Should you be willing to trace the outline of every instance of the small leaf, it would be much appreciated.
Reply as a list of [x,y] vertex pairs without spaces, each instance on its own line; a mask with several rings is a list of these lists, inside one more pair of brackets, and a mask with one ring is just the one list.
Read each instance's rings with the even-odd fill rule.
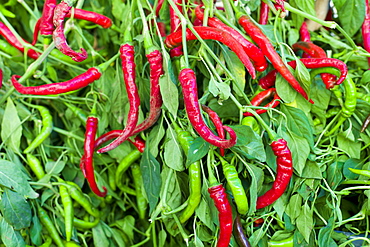
[[[232,52],[224,46],[221,46],[222,50],[222,53],[225,59],[225,61],[227,65],[234,77],[235,77],[236,81],[232,81],[235,86],[233,88],[237,95],[241,96],[246,84],[245,76],[246,72],[245,68],[243,64],[236,54]],[[230,93],[230,86],[225,83],[225,86],[224,91],[220,86],[219,89],[221,90],[221,94],[227,90],[228,90],[227,94],[225,94],[220,98],[222,99],[226,99],[229,97]],[[228,88],[225,87],[227,86]]]
[[164,146],[164,160],[167,166],[177,171],[182,171],[186,168],[183,165],[183,160],[181,148],[179,144],[176,140],[176,134],[172,127],[168,127],[167,132],[167,140]]
[[301,214],[297,217],[296,222],[297,227],[300,232],[304,237],[306,242],[310,243],[310,235],[313,228],[313,212],[306,203],[305,203],[302,208]]
[[296,90],[292,88],[292,86],[278,73],[276,77],[276,80],[275,84],[277,93],[282,100],[287,103],[293,102],[297,95],[298,94]]
[[360,159],[361,155],[361,142],[357,142],[352,140],[351,136],[344,135],[346,134],[342,132],[337,136],[337,138],[338,148],[342,150],[348,154],[351,158],[356,159]]
[[10,247],[22,247],[26,246],[26,244],[23,239],[23,238],[20,233],[21,232],[16,231],[6,222],[4,218],[1,217],[0,220],[0,231],[2,243],[4,243],[5,246]]
[[186,164],[187,166],[202,158],[208,153],[210,146],[210,144],[200,137],[196,137],[190,146],[187,156],[187,160]]
[[19,153],[20,143],[22,135],[22,124],[20,118],[19,118],[17,110],[11,98],[8,98],[1,126],[1,138],[3,141],[7,146],[9,148],[15,152],[15,153]]
[[339,19],[342,27],[348,34],[348,35],[352,37],[359,29],[361,26],[365,18],[365,1],[351,0],[347,0],[343,5],[339,11],[338,14]]

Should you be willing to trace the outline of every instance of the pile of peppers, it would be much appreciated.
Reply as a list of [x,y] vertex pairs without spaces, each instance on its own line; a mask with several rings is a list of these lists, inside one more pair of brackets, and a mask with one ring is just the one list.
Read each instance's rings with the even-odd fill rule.
[[[7,201],[1,204],[1,220],[12,233],[12,240],[0,240],[6,246],[186,246],[191,242],[191,246],[319,246],[350,243],[351,239],[334,235],[334,231],[350,231],[349,223],[354,224],[360,239],[367,237],[369,208],[368,203],[370,156],[370,96],[370,13],[368,0],[363,0],[363,20],[360,27],[361,40],[353,41],[345,30],[333,21],[322,20],[292,4],[282,0],[249,2],[224,0],[219,2],[170,0],[146,1],[114,1],[104,6],[105,1],[46,0],[44,1],[0,4],[0,42],[1,162],[13,164],[27,189],[14,186],[10,179],[0,183]],[[19,7],[30,13],[31,29],[16,22],[14,12]],[[349,210],[348,217],[331,215],[347,201],[341,196],[360,201]],[[20,209],[8,210],[12,200],[25,203],[22,208],[26,224],[21,225],[14,220]],[[314,21],[330,29],[308,30],[307,20]],[[306,217],[304,222],[316,222],[315,228],[308,223],[306,231],[302,226],[300,216],[292,207]],[[332,50],[330,42],[323,42],[323,35],[338,37]],[[334,54],[338,47],[351,48],[350,55]],[[286,36],[287,25],[295,31]],[[361,62],[350,56],[358,56]]]

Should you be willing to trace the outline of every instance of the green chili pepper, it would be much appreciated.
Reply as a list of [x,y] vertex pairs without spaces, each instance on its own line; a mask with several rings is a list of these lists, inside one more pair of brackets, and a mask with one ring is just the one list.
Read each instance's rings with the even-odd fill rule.
[[145,219],[148,203],[147,199],[144,197],[142,189],[143,187],[143,183],[142,174],[140,168],[141,167],[137,164],[132,164],[130,168],[131,168],[132,176],[134,181],[134,185],[136,189],[136,198],[139,215],[140,220],[141,219]]
[[[194,213],[200,202],[201,198],[201,170],[200,163],[201,162],[197,161],[189,165],[188,169],[189,177],[189,183],[190,193],[187,202],[188,203],[185,209],[184,209],[179,217],[180,223],[185,223]],[[175,130],[177,134],[177,138],[183,150],[187,154],[190,148],[190,146],[194,139],[188,131],[182,130],[174,121],[173,125]]]
[[293,247],[294,245],[293,239],[293,235],[292,234],[289,238],[281,240],[275,241],[271,240],[269,241],[268,246],[272,246],[289,247]]
[[34,174],[36,175],[37,179],[41,179],[45,176],[45,172],[43,166],[41,164],[40,160],[33,155],[28,153],[27,156],[26,154],[28,164]]
[[38,110],[39,110],[40,114],[42,118],[42,128],[40,132],[30,144],[24,151],[24,153],[30,153],[42,143],[51,133],[53,129],[53,120],[49,110],[45,107],[40,105],[36,105],[26,104]]
[[137,160],[141,157],[141,152],[136,149],[134,149],[127,155],[122,159],[117,168],[115,176],[116,183],[117,187],[121,189],[122,191],[124,190],[122,182],[122,177],[125,171]]
[[77,228],[81,229],[86,230],[93,228],[98,224],[100,220],[99,218],[95,218],[93,222],[86,221],[79,219],[75,217],[73,220],[73,225]]
[[51,220],[47,213],[41,206],[37,205],[37,209],[40,221],[47,231],[54,242],[58,247],[64,247],[64,245],[62,240],[56,228],[55,229],[55,225]]
[[73,230],[74,208],[72,200],[68,192],[68,190],[66,186],[60,185],[59,187],[59,191],[64,210],[64,216],[66,236],[66,240],[69,241],[71,240],[73,231]]
[[73,105],[66,102],[63,103],[79,118],[81,122],[86,123],[88,115],[85,111]]
[[50,247],[52,243],[52,240],[49,235],[46,235],[46,239],[44,243],[41,245],[37,247]]
[[115,191],[117,187],[116,184],[115,177],[115,173],[111,167],[108,167],[108,181],[109,185],[113,192],[114,191]]
[[358,169],[348,168],[350,171],[356,174],[365,176],[370,178],[370,171],[368,170],[362,170]]
[[364,101],[369,103],[370,105],[370,96],[369,94],[365,94],[360,92],[357,92],[357,99],[360,99]]
[[253,116],[247,116],[242,119],[242,123],[240,124],[248,126],[255,132],[259,135],[261,132],[260,126],[257,121]]

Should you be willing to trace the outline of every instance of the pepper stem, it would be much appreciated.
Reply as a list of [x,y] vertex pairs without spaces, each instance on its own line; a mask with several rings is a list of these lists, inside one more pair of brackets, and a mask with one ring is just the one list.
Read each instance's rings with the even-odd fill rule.
[[253,109],[247,108],[247,112],[251,113],[258,121],[266,131],[271,141],[276,141],[278,140],[278,136],[276,132],[267,125],[260,115],[256,113]]
[[116,55],[115,55],[110,59],[108,61],[101,64],[96,67],[103,72],[104,71],[109,67],[110,67],[110,66],[120,55],[119,51]]
[[154,45],[152,39],[150,35],[148,23],[147,22],[145,13],[142,5],[141,0],[139,0],[137,1],[138,9],[142,20],[143,28],[143,32],[142,30],[143,35],[144,47],[147,54],[151,53],[152,52],[157,49]]

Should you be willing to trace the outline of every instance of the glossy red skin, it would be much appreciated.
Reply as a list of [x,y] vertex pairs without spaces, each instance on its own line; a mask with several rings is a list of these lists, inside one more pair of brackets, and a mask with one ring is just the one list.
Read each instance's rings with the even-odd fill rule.
[[97,80],[102,76],[99,70],[93,67],[89,69],[84,73],[70,80],[64,82],[54,83],[47,84],[38,86],[32,86],[28,87],[24,86],[17,81],[21,76],[17,75],[13,75],[11,78],[11,81],[14,87],[18,92],[23,94],[38,95],[52,95],[70,92],[84,87]]
[[[181,24],[181,21],[179,17],[176,13],[174,9],[173,9],[171,5],[169,5],[170,23],[170,33],[173,33],[180,29],[179,28]],[[182,4],[182,0],[175,0],[173,1],[176,6],[181,13],[182,13],[182,9],[181,4]]]
[[2,87],[3,79],[3,72],[0,68],[0,89]]
[[103,187],[104,191],[100,191],[98,187],[95,179],[95,175],[93,163],[93,159],[95,143],[95,136],[97,131],[98,123],[98,119],[94,117],[88,117],[86,124],[86,128],[84,146],[84,154],[82,158],[81,159],[80,166],[84,174],[84,175],[88,182],[91,189],[94,193],[100,197],[102,197],[106,196],[107,192],[107,188]]
[[[264,106],[265,107],[275,108],[276,107],[280,104],[280,97],[277,95],[276,90],[275,88],[270,88],[261,92],[254,97],[251,101],[251,105],[255,106],[259,106],[264,100],[273,96],[273,100]],[[268,110],[262,109],[258,109],[254,111],[258,114],[260,114],[264,113]],[[246,112],[242,114],[245,116],[253,116],[253,114],[249,112]]]
[[[41,36],[42,35],[52,35],[54,30],[54,26],[53,21],[54,11],[57,4],[57,1],[55,0],[46,0],[44,3],[44,5],[42,15],[40,19],[39,18],[40,24],[39,28]],[[35,31],[35,33],[39,33],[37,32]]]
[[[210,27],[218,28],[219,29],[224,31],[228,33],[242,45],[245,53],[251,58],[253,62],[257,71],[264,71],[267,67],[268,65],[263,53],[262,52],[257,46],[247,40],[236,30],[230,27],[225,24],[220,20],[215,17],[209,17],[207,22]],[[201,10],[202,5],[198,5],[195,10],[195,14],[198,19],[203,21],[204,15],[202,8]]]
[[307,23],[305,22],[303,22],[299,30],[300,36],[300,41],[305,42],[311,42],[310,34],[308,29],[307,27]]
[[[215,125],[218,136],[223,139],[225,138],[225,133],[224,131],[222,122],[220,118],[217,113],[210,108],[210,107],[203,105],[202,104],[202,108],[209,116],[214,125]],[[225,156],[224,155],[225,150],[222,148],[220,148],[220,152],[221,156]]]
[[266,25],[268,23],[268,19],[269,11],[270,10],[268,5],[264,2],[261,2],[260,10],[260,14],[258,23],[261,25]]
[[233,223],[232,210],[229,202],[227,196],[226,192],[222,184],[208,188],[208,191],[210,195],[210,196],[213,200],[216,207],[219,213],[219,222],[220,228],[218,240],[217,245],[217,247],[228,247],[230,242],[231,237],[233,228]]
[[132,136],[137,124],[139,115],[140,98],[138,93],[138,89],[136,85],[136,74],[135,67],[136,69],[135,60],[135,55],[134,46],[129,44],[125,44],[120,47],[120,55],[122,62],[122,68],[125,85],[130,107],[129,106],[128,118],[124,129],[116,139],[106,146],[98,150],[98,153],[101,153],[109,151],[115,148],[121,144],[125,141],[131,136]]
[[87,57],[87,53],[85,49],[81,48],[81,53],[75,51],[71,49],[71,48],[67,43],[66,38],[64,32],[64,19],[67,15],[71,9],[72,7],[67,4],[67,3],[63,1],[57,5],[54,10],[53,22],[55,27],[54,31],[53,32],[53,39],[55,43],[56,48],[62,52],[64,54],[72,58],[73,61],[80,62],[86,59]]
[[[20,43],[16,37],[11,31],[4,23],[0,22],[0,35],[4,37],[7,41],[10,44],[17,49],[23,53],[24,53],[24,48],[22,44]],[[31,58],[36,59],[38,58],[40,54],[35,51],[36,50],[30,49],[27,52],[27,56]],[[28,43],[27,41],[24,42]]]
[[[270,61],[275,69],[277,69],[279,72],[296,91],[301,94],[304,98],[308,100],[308,96],[307,94],[296,79],[292,74],[284,63],[279,55],[275,50],[273,46],[267,37],[260,28],[256,26],[250,18],[246,16],[239,17],[239,24],[244,28],[247,33],[257,44],[260,48],[264,54]],[[313,102],[310,100],[311,104]]]
[[75,19],[85,20],[96,24],[106,29],[112,26],[112,20],[109,18],[101,14],[94,12],[76,8],[72,11],[69,11],[66,16],[67,17],[71,17],[73,11],[73,15]]
[[[109,141],[118,137],[122,132],[122,130],[112,130],[102,135],[96,139],[95,144],[95,149],[96,149],[103,144]],[[129,138],[128,141],[130,142],[142,153],[144,152],[145,146],[145,141],[143,140],[138,136],[137,135],[134,139],[134,141],[131,141]]]
[[293,173],[293,165],[291,153],[287,145],[287,142],[283,139],[279,139],[279,140],[272,142],[270,146],[271,146],[273,152],[276,157],[276,162],[277,166],[276,177],[271,189],[261,196],[257,198],[256,209],[260,209],[270,205],[276,201],[285,191],[289,183]]
[[227,126],[222,127],[230,134],[230,139],[224,139],[217,136],[210,130],[203,120],[199,105],[198,97],[197,92],[197,86],[196,79],[194,71],[188,68],[184,68],[186,69],[181,70],[179,76],[179,80],[181,84],[184,99],[185,107],[189,120],[193,127],[196,131],[203,139],[211,144],[220,148],[230,148],[236,144],[236,134],[233,129]]
[[[370,13],[369,0],[365,0],[366,8],[366,12],[365,19],[362,25],[361,32],[362,30],[363,43],[364,49],[369,52],[370,52]],[[370,67],[370,59],[368,56],[368,62]]]
[[[341,75],[335,83],[337,85],[342,83],[346,77],[348,72],[346,64],[340,60],[332,58],[303,58],[299,60],[304,64],[306,68],[310,69],[326,67],[333,67],[338,69],[341,73]],[[259,84],[262,88],[267,89],[271,87],[275,84],[276,76],[278,72],[277,70],[272,70],[267,74],[259,80]],[[294,61],[287,62],[291,67],[295,69],[296,67],[296,62]],[[327,89],[331,85],[326,85]]]
[[[243,46],[229,33],[220,29],[212,27],[201,27],[194,27],[195,30],[203,40],[215,40],[220,42],[227,46],[237,55],[244,65],[253,79],[256,77],[255,69],[248,56],[244,51]],[[181,30],[166,36],[165,43],[167,47],[172,48],[178,46],[182,43],[182,32]],[[196,36],[189,30],[191,29],[186,29],[186,40],[197,40]]]

